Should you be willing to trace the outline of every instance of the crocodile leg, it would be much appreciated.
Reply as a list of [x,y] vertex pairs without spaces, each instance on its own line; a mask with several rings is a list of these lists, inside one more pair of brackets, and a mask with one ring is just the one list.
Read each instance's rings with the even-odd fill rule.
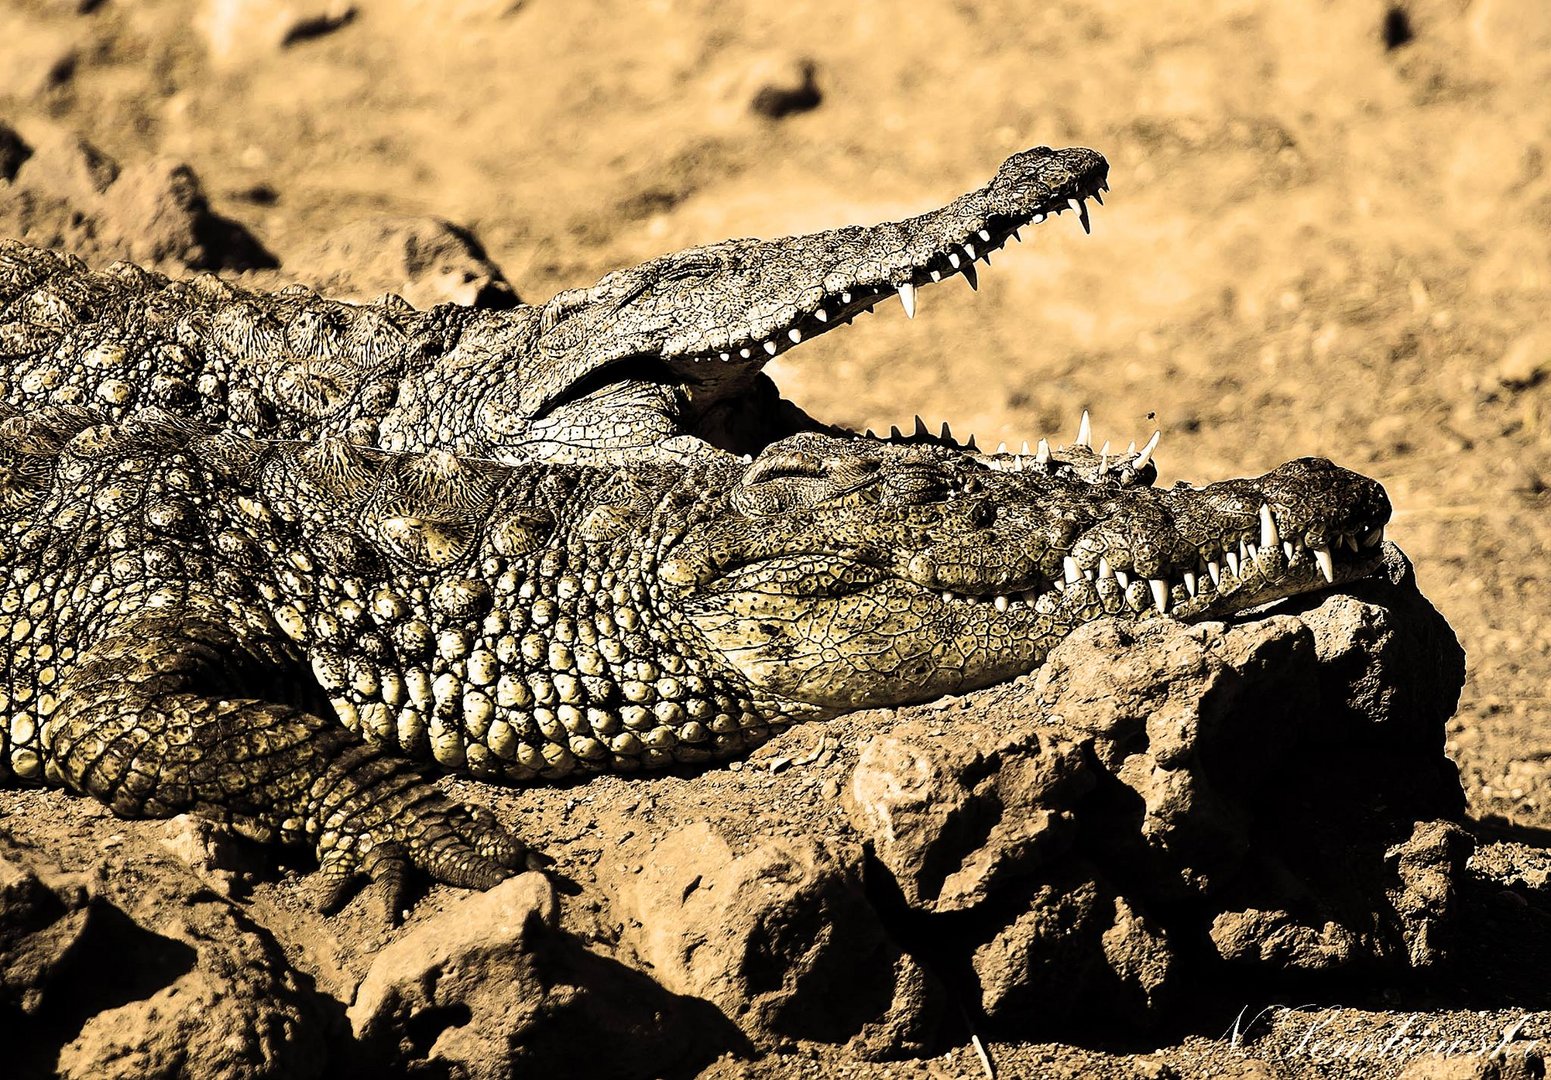
[[318,855],[324,888],[319,907],[337,911],[362,875],[378,882],[391,922],[403,908],[407,871],[413,865],[439,881],[467,888],[489,888],[524,866],[527,852],[484,811],[472,811],[449,800],[414,765],[364,741],[341,724],[288,697],[304,696],[312,681],[287,670],[284,644],[176,610],[131,617],[84,653],[59,688],[59,702],[43,734],[61,779],[127,817],[160,818],[191,811],[259,841],[312,844]]

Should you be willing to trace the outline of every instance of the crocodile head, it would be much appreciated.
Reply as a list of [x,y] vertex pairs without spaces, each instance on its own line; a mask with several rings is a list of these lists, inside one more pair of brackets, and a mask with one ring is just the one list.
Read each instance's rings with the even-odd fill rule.
[[833,709],[901,704],[988,685],[1034,669],[1060,639],[1082,624],[1106,616],[1139,621],[1168,616],[1184,620],[1222,619],[1277,599],[1371,574],[1378,564],[1389,503],[1379,484],[1318,458],[1297,459],[1256,478],[1160,489],[1125,459],[1092,468],[1067,462],[957,453],[933,444],[908,446],[804,434],[774,444],[749,465],[730,493],[731,510],[690,530],[660,564],[660,574],[700,633],[759,689],[785,699]]
[[[1028,226],[1070,210],[1088,227],[1088,201],[1107,189],[1108,163],[1092,149],[1036,147],[1009,158],[986,185],[936,210],[905,220],[768,240],[741,239],[688,249],[610,274],[591,287],[558,294],[525,327],[520,345],[498,343],[510,334],[511,316],[492,317],[493,346],[473,345],[489,354],[460,369],[459,378],[490,387],[477,414],[495,457],[523,447],[550,460],[587,460],[590,448],[616,455],[633,439],[646,448],[684,435],[739,453],[756,451],[774,439],[814,425],[780,398],[760,371],[769,358],[850,321],[892,296],[913,316],[917,289],[959,274],[976,285],[976,265]],[[521,380],[512,380],[504,350],[517,347],[530,356]],[[484,378],[475,370],[481,362],[493,369]]]

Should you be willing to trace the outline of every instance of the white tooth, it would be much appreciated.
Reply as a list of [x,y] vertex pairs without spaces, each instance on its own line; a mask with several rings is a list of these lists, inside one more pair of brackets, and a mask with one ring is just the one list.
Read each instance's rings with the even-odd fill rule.
[[1072,556],[1068,555],[1063,558],[1063,569],[1065,581],[1069,583],[1073,583],[1082,580],[1084,576],[1082,571]]
[[1282,544],[1283,549],[1286,559],[1289,564],[1293,561],[1295,548],[1293,542],[1284,540]]
[[1091,425],[1088,410],[1083,410],[1075,442],[1076,446],[1091,447]]
[[1066,582],[1062,579],[1055,579],[1051,582],[1054,588],[1057,592],[1065,594],[1066,589]]
[[752,464],[753,460],[753,454],[744,454],[741,459],[743,464]]
[[999,455],[1007,453],[1007,443],[1004,441],[998,444],[995,453]]
[[1041,465],[1047,465],[1051,459],[1051,453],[1048,440],[1041,438],[1038,443],[1036,461]]
[[791,341],[795,344],[801,342],[802,336],[799,329],[794,327],[788,331],[788,335]]
[[748,347],[744,347],[739,350],[740,356],[744,359],[749,359],[752,355],[752,350]]
[[1230,571],[1237,579],[1240,575],[1240,559],[1238,554],[1234,550],[1229,550],[1223,554],[1226,561]]
[[996,595],[994,602],[995,607],[998,612],[1006,612],[1009,607],[1009,598],[1004,595]]
[[1209,575],[1213,582],[1214,586],[1220,585],[1221,573],[1221,564],[1215,560],[1209,559],[1206,564]]
[[1047,215],[1043,213],[1035,213],[1031,219],[1031,223],[1037,225],[1042,223],[1046,220]]
[[1122,589],[1128,589],[1130,582],[1130,576],[1128,572],[1120,569],[1115,569],[1114,572],[1115,579]]
[[906,283],[898,286],[898,294],[907,317],[914,319],[915,314],[915,288],[913,284]]
[[719,355],[719,359],[724,362],[730,361],[730,354],[726,352],[721,352]]
[[963,249],[970,260],[972,261],[977,257],[972,243],[967,242],[963,245]]
[[1160,613],[1166,614],[1168,610],[1169,598],[1169,589],[1165,580],[1158,578],[1150,578],[1149,583],[1155,606]]
[[1251,543],[1241,542],[1240,549],[1241,562],[1243,561],[1254,560],[1258,562],[1259,549],[1256,544]]
[[1126,453],[1127,457],[1135,457],[1137,450],[1136,444],[1133,439],[1129,444]]
[[1019,599],[1028,604],[1033,604],[1037,601],[1038,597],[1037,591],[1031,589],[1019,594]]
[[1271,509],[1267,503],[1262,503],[1260,510],[1260,549],[1273,548],[1282,541],[1281,540]]
[[941,272],[934,269],[929,272],[931,279],[934,283],[941,281]]
[[1025,456],[1030,455],[1030,450],[1028,440],[1023,440],[1020,453]]
[[814,311],[814,316],[819,322],[823,323],[827,322],[829,317],[827,312],[821,307]]
[[989,243],[991,240],[991,235],[988,230],[983,229],[979,230],[978,235],[982,241]]
[[774,341],[766,340],[763,345],[764,351],[773,357],[778,351],[778,346]]
[[1022,456],[1015,456],[1014,461],[1014,471],[1021,472],[1025,470],[1025,464]]
[[1196,597],[1198,590],[1198,581],[1197,576],[1194,572],[1186,571],[1182,575],[1183,580],[1187,593],[1192,597]]
[[1107,561],[1107,557],[1101,556],[1099,560],[1097,571],[1100,579],[1110,578],[1114,576],[1111,568]]
[[1161,431],[1155,430],[1154,434],[1136,458],[1132,463],[1133,468],[1140,469],[1147,464],[1158,445],[1161,439]]
[[1316,547],[1312,549],[1321,573],[1329,583],[1334,583],[1335,579],[1332,553],[1328,547]]
[[949,602],[953,600],[954,595],[951,591],[945,590],[941,593],[943,602]]
[[957,253],[950,252],[948,255],[948,260],[952,268],[957,269],[960,265],[961,260]]
[[853,297],[851,292],[845,290],[841,295],[841,300],[842,304],[847,304],[851,303]]

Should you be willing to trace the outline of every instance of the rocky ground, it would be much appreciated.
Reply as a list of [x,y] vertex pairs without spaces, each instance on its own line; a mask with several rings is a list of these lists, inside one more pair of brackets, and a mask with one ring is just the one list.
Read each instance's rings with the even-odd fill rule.
[[[519,794],[453,783],[555,855],[570,884],[557,900],[533,878],[474,899],[433,889],[402,931],[388,931],[359,903],[329,923],[310,914],[305,865],[276,865],[185,823],[130,825],[58,793],[4,792],[2,1025],[25,1023],[24,1067],[71,1075],[297,1074],[352,1053],[375,1066],[457,1074],[453,1062],[572,1062],[576,1075],[982,1076],[972,1034],[1003,1076],[1538,1076],[1551,1027],[1544,978],[1551,931],[1551,588],[1551,328],[1551,105],[1551,14],[1506,0],[1394,5],[927,5],[557,4],[545,1],[18,0],[0,12],[0,233],[177,270],[215,267],[267,288],[298,280],[346,296],[398,290],[416,304],[537,300],[660,252],[733,235],[770,235],[913,214],[979,184],[1009,152],[1036,143],[1092,145],[1110,158],[1112,191],[1088,238],[1067,218],[1030,231],[969,289],[924,289],[914,323],[896,309],[811,342],[771,366],[783,389],[812,415],[858,427],[946,420],[984,445],[1064,432],[1090,407],[1102,440],[1163,431],[1163,482],[1254,473],[1314,452],[1383,480],[1398,510],[1390,533],[1466,652],[1458,708],[1445,634],[1383,651],[1378,638],[1427,619],[1409,590],[1210,633],[1177,631],[1127,646],[1139,667],[1109,672],[1105,640],[1074,641],[1064,663],[990,696],[788,733],[741,769]],[[895,829],[894,776],[908,765],[959,811]],[[155,1028],[187,1052],[172,1062],[135,1040]],[[1439,746],[1458,764],[1465,805],[1451,805]],[[115,978],[101,978],[101,955],[129,958]],[[1196,717],[1152,732],[1142,715]],[[686,942],[686,926],[725,932]]]

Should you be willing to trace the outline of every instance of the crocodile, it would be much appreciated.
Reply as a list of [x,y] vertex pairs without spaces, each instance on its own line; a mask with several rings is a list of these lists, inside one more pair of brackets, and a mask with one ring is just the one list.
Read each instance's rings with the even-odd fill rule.
[[1010,157],[987,184],[933,211],[909,219],[769,240],[731,240],[661,256],[538,304],[496,311],[446,305],[420,312],[394,296],[361,306],[324,299],[298,285],[269,294],[246,291],[211,275],[178,282],[126,263],[93,273],[78,258],[0,240],[0,400],[21,409],[47,404],[98,407],[117,420],[143,407],[163,409],[260,437],[309,439],[329,433],[396,451],[440,449],[510,461],[537,460],[584,463],[718,450],[747,455],[802,429],[835,432],[784,400],[761,369],[770,359],[895,297],[913,317],[917,288],[957,275],[976,285],[978,265],[1027,226],[1070,211],[1088,228],[1088,201],[1108,189],[1108,162],[1092,149],[1036,147]]
[[260,439],[165,412],[139,412],[119,422],[77,405],[12,413],[0,425],[0,654],[4,659],[0,781],[64,785],[132,818],[195,812],[261,842],[306,845],[318,856],[321,906],[334,911],[365,880],[376,880],[391,919],[416,873],[462,887],[487,888],[536,858],[485,811],[455,804],[430,781],[435,768],[512,784],[736,758],[790,724],[967,691],[1031,672],[1070,631],[1097,618],[1215,620],[1286,596],[1368,575],[1378,566],[1389,503],[1380,485],[1316,457],[1294,460],[1257,478],[1158,489],[1139,471],[966,453],[948,448],[800,432],[773,442],[747,463],[729,453],[612,464],[495,461],[436,449],[415,455],[362,446],[334,433],[308,441]]

